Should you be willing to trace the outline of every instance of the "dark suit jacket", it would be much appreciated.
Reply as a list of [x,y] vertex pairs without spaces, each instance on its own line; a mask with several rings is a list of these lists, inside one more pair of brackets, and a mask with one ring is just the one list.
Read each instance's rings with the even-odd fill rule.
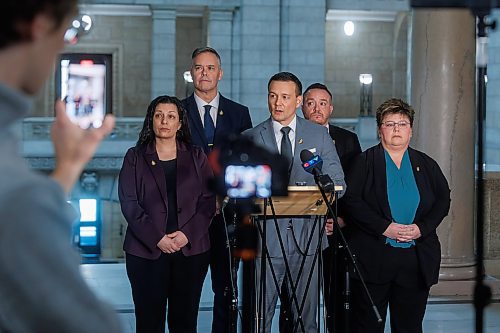
[[[345,175],[349,168],[349,166],[354,157],[361,153],[361,149],[360,144],[358,138],[356,134],[350,131],[334,125],[329,125],[329,134],[333,141],[335,145],[337,152]],[[338,216],[345,217],[344,208],[343,204],[344,200],[342,198],[338,200]],[[328,241],[330,245],[334,243],[334,236],[328,236]],[[347,227],[342,230],[346,236],[349,232],[350,228]]]
[[[122,212],[128,223],[124,244],[124,251],[130,254],[149,259],[155,259],[159,257],[162,251],[156,245],[165,234],[168,214],[167,210],[168,206],[165,176],[162,168],[153,142],[143,149],[135,147],[131,148],[127,151],[119,177],[119,186],[118,191]],[[205,155],[201,149],[177,142],[177,193],[178,227],[187,237],[189,242],[182,250],[183,254],[187,256],[194,255],[208,251],[210,247],[208,229],[212,218],[215,212],[215,195],[208,189],[207,180],[214,176]]]
[[[227,143],[228,136],[232,134],[239,134],[247,129],[252,128],[252,124],[248,108],[224,97],[220,94],[219,107],[217,114],[216,127],[214,135],[214,147],[223,149]],[[202,148],[206,154],[209,152],[208,144],[205,137],[203,125],[201,119],[194,96],[193,94],[182,101],[183,107],[187,110],[190,130],[193,144]]]
[[336,147],[339,158],[344,172],[347,172],[347,169],[352,158],[360,153],[361,153],[361,147],[358,138],[356,134],[350,131],[334,125],[329,125],[329,133]]
[[[380,144],[365,151],[354,159],[347,174],[347,190],[343,204],[347,207],[348,222],[354,227],[349,237],[351,247],[353,252],[357,257],[359,266],[366,280],[373,283],[383,283],[388,281],[380,281],[381,264],[385,260],[384,251],[386,237],[382,235],[392,221],[387,192],[386,167],[383,146]],[[427,155],[408,147],[409,156],[420,197],[420,202],[416,212],[414,223],[419,227],[422,236],[416,240],[416,248],[420,270],[427,287],[437,283],[441,257],[440,244],[435,230],[448,213],[450,206],[450,192],[447,181],[437,163]]]

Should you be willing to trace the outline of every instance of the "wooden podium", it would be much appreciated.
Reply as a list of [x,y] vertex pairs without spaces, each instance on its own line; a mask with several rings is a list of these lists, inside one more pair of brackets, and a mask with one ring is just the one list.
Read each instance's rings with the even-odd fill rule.
[[[324,216],[327,212],[327,206],[324,201],[318,187],[316,185],[312,186],[288,186],[288,196],[284,197],[272,197],[272,201],[275,211],[275,216],[292,216],[296,217],[301,216],[313,216],[317,215]],[[262,217],[264,210],[264,199],[257,199],[256,202],[260,209],[260,213],[254,214]],[[335,186],[335,191],[342,191],[342,186]],[[267,209],[268,215],[270,215],[270,203],[268,200]]]
[[[259,281],[255,281],[255,288],[257,293],[255,297],[256,304],[254,316],[257,330],[260,333],[266,324],[266,308],[265,299],[267,294],[266,289],[275,287],[277,294],[281,296],[281,286],[276,285],[277,281],[272,261],[280,258],[271,258],[268,253],[267,246],[266,223],[274,223],[279,244],[285,269],[284,275],[292,291],[287,295],[289,311],[293,308],[299,315],[290,322],[296,332],[297,329],[304,331],[305,327],[302,315],[304,304],[301,300],[306,298],[313,276],[315,266],[322,249],[321,245],[326,219],[322,222],[322,217],[327,215],[328,208],[318,186],[288,186],[288,197],[271,197],[271,199],[258,199],[254,202],[259,206],[261,212],[253,214],[254,223],[257,227],[263,245],[260,261],[260,277],[266,277],[266,272],[269,268],[275,284],[274,286],[267,286],[266,278],[261,278]],[[292,273],[288,261],[288,257],[278,225],[277,218],[290,218],[309,218],[315,221],[312,228],[318,231],[309,233],[307,245],[303,253],[307,253],[314,235],[318,234],[318,244],[313,244],[315,250],[313,255],[304,255],[300,261],[299,268],[295,267]],[[302,284],[306,285],[305,294],[300,296],[296,294],[297,282],[302,275]],[[304,271],[306,260],[312,256],[312,266]],[[342,191],[343,186],[335,186],[335,191]],[[318,296],[317,310],[320,314],[320,300]],[[322,276],[318,275],[318,282]],[[316,274],[320,274],[319,268]],[[334,200],[334,196],[330,199]]]

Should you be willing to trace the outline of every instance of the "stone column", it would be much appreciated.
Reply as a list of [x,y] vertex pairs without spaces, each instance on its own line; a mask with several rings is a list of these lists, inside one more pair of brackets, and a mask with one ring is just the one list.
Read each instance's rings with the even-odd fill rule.
[[171,95],[175,95],[175,72],[176,28],[176,11],[172,9],[156,8],[152,8],[152,17],[153,21],[152,28],[152,47],[151,54],[152,58],[151,67],[151,90],[152,98],[166,94]]
[[222,94],[230,98],[234,98],[232,95],[232,82],[233,78],[232,73],[232,44],[233,12],[234,8],[210,8],[207,17],[207,44],[211,47],[217,50],[221,58],[224,75],[223,79],[219,83],[219,89]]
[[[474,251],[474,198],[475,176],[474,168],[475,128],[475,19],[467,9],[454,10],[414,10],[412,15],[411,64],[411,101],[416,113],[414,129],[413,146],[429,155],[438,162],[449,183],[451,190],[451,208],[448,216],[437,229],[442,249],[442,260],[439,280],[463,281],[472,279],[475,275],[474,266],[475,262]],[[464,291],[457,290],[457,283],[451,287],[459,293],[472,291],[471,283],[463,284]]]

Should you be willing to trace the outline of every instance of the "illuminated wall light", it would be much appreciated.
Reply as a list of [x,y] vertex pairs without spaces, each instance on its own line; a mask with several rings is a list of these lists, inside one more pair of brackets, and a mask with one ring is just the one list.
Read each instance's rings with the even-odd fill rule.
[[80,246],[96,246],[98,241],[97,238],[97,227],[93,226],[81,226],[79,232],[79,240]]
[[85,14],[81,18],[82,23],[83,21],[83,28],[87,33],[92,27],[92,20],[90,16]]
[[183,77],[186,83],[188,82],[191,83],[193,82],[192,76],[190,72],[191,71],[186,71],[183,73]]
[[93,25],[91,17],[86,14],[76,17],[72,22],[71,25],[67,30],[64,35],[64,39],[66,43],[73,44],[77,43],[79,39],[83,34],[88,34],[91,29]]
[[359,76],[359,80],[361,84],[365,84],[367,85],[372,83],[373,79],[372,75],[370,74],[360,74]]
[[372,116],[372,88],[373,78],[372,74],[359,74],[360,88],[360,116]]
[[354,23],[351,21],[346,21],[344,25],[344,33],[348,36],[352,36],[354,32]]
[[81,218],[80,219],[81,222],[95,222],[97,219],[97,200],[95,199],[80,199],[79,202]]
[[80,237],[96,237],[97,235],[97,228],[94,226],[87,226],[85,227],[80,227]]

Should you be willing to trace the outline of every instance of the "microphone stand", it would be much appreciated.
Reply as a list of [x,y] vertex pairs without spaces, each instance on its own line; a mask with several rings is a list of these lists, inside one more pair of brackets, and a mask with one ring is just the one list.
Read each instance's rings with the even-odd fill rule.
[[[345,248],[339,240],[339,231],[334,231],[330,246],[331,255],[330,270],[328,278],[329,280],[329,289],[325,292],[327,293],[326,297],[342,292],[342,301],[340,305],[338,299],[333,296],[331,302],[332,313],[326,315],[329,316],[333,315],[333,318],[327,317],[327,322],[328,332],[338,332],[350,333],[349,323],[350,317],[350,278],[348,260],[348,256],[345,252]],[[335,190],[334,195],[330,197],[330,205],[335,198],[335,211],[337,214],[337,206],[338,200]],[[340,319],[341,310],[344,318]],[[341,265],[344,269],[339,273]],[[340,230],[336,224],[335,230]]]
[[229,308],[229,333],[237,333],[238,309],[238,296],[237,279],[237,275],[239,260],[234,254],[237,247],[236,229],[237,227],[237,214],[235,210],[233,213],[233,219],[232,223],[233,229],[232,237],[229,237],[230,258],[231,262],[230,269],[230,279],[231,283],[228,292],[230,293],[229,297],[230,301]]
[[[331,215],[334,222],[335,228],[338,233],[346,251],[358,275],[364,290],[371,304],[373,312],[379,323],[381,323],[382,319],[378,310],[374,303],[361,272],[358,267],[355,257],[352,253],[347,241],[341,229],[336,216],[330,202],[327,197],[324,189],[325,185],[324,183],[325,177],[331,178],[327,175],[321,175],[319,171],[313,170],[314,179],[320,191],[329,213]],[[337,200],[337,194],[334,190],[335,196],[335,200]]]
[[484,151],[483,144],[485,135],[483,127],[485,119],[486,107],[486,84],[485,79],[487,71],[487,47],[488,39],[487,28],[494,30],[496,26],[496,22],[487,23],[485,17],[489,14],[489,10],[481,10],[477,9],[472,12],[477,18],[477,53],[476,58],[477,74],[477,98],[476,102],[477,116],[477,164],[476,218],[477,229],[476,234],[477,259],[476,268],[476,278],[474,291],[475,321],[475,332],[479,333],[483,332],[484,326],[484,309],[490,303],[492,293],[490,287],[484,283],[485,274],[484,265],[484,236],[483,232],[484,228],[484,159],[483,155]]

